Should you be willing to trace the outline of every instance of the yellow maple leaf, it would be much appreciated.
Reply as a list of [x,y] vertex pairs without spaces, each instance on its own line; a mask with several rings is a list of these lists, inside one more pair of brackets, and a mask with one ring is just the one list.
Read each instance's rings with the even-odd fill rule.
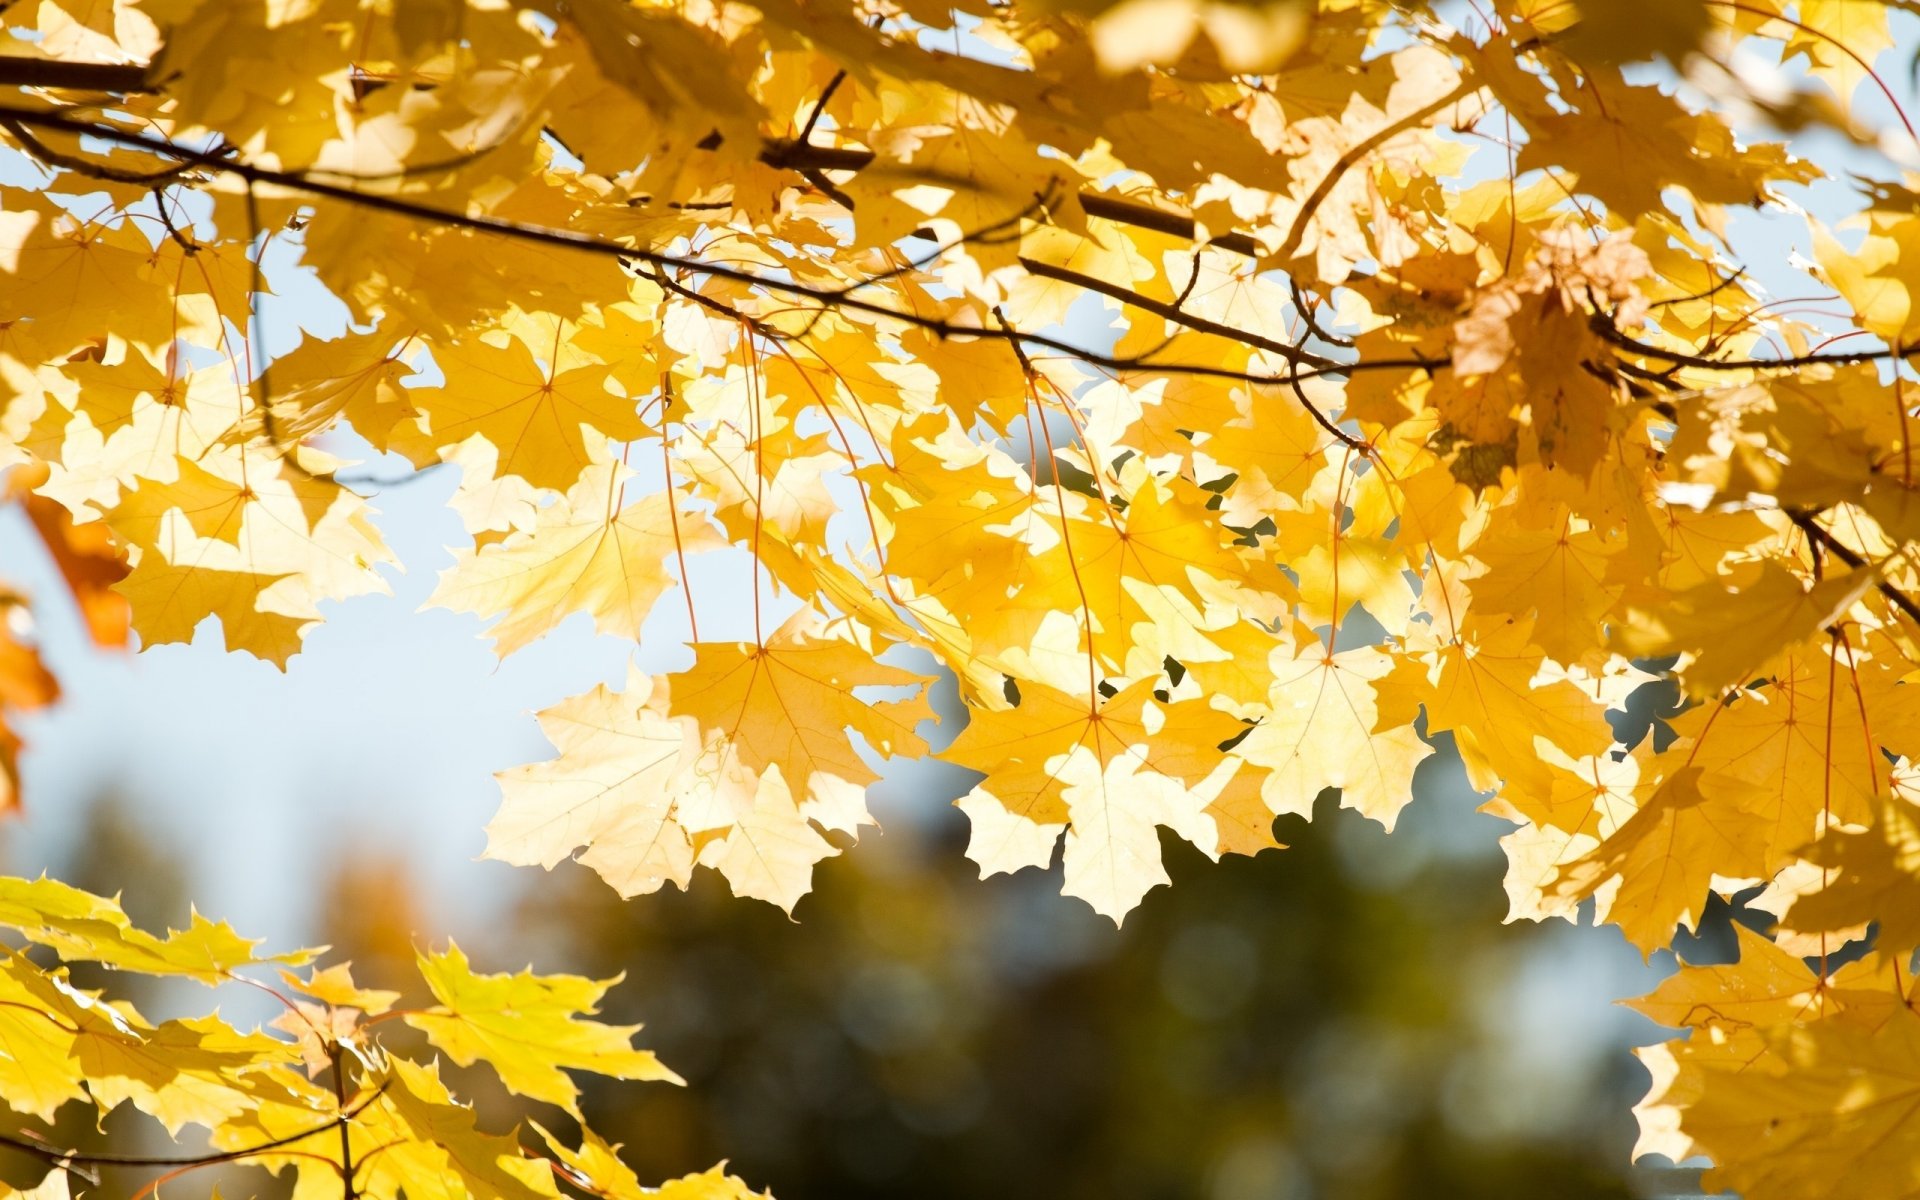
[[[923,694],[924,676],[874,661],[874,651],[838,634],[812,611],[802,608],[762,643],[696,643],[694,666],[673,676],[667,712],[694,720],[712,763],[699,768],[715,777],[735,767],[752,774],[778,766],[803,814],[830,828],[851,834],[868,822],[863,789],[877,777],[849,740],[848,730],[859,734],[875,753],[888,756],[923,754],[926,746],[914,729],[934,714]],[[865,702],[853,694],[859,687],[913,688],[909,699]]]
[[1836,933],[1877,920],[1876,948],[1890,954],[1906,953],[1920,944],[1920,806],[1893,794],[1876,798],[1873,824],[1865,830],[1830,829],[1800,853],[1822,869],[1819,889],[1795,898],[1782,917],[1783,926],[1802,933]]
[[1711,1031],[1665,1051],[1672,1067],[1656,1067],[1655,1093],[1646,1106],[1675,1131],[1647,1149],[1666,1147],[1711,1155],[1716,1164],[1703,1181],[1709,1187],[1733,1189],[1752,1200],[1792,1200],[1815,1193],[1907,1197],[1920,1191],[1920,1128],[1909,1117],[1920,1100],[1920,1016],[1901,1004],[1878,1029],[1832,1020],[1776,1025],[1763,1030]]
[[565,1072],[577,1069],[623,1079],[680,1081],[649,1052],[632,1047],[631,1038],[639,1026],[613,1026],[591,1020],[608,988],[618,980],[596,981],[572,975],[476,974],[459,946],[450,942],[446,951],[417,953],[418,968],[439,1006],[408,1013],[405,1020],[460,1066],[484,1059],[512,1092],[556,1104],[578,1118],[577,1089]]
[[1895,978],[1885,957],[1875,954],[1846,965],[1829,978],[1816,974],[1802,959],[1746,925],[1734,923],[1740,957],[1731,964],[1684,967],[1649,994],[1624,1003],[1661,1024],[1673,1027],[1767,1027],[1827,1016],[1829,1008],[1871,1028],[1883,1022],[1901,1002],[1901,996],[1889,986]]
[[134,926],[117,902],[44,877],[34,880],[0,877],[0,924],[13,928],[31,941],[51,947],[65,960],[98,962],[122,970],[159,975],[182,975],[213,985],[241,966],[263,963],[299,965],[315,956],[309,950],[265,957],[257,954],[257,942],[242,938],[225,922],[212,922],[195,911],[187,930],[172,931],[163,939]]
[[1723,811],[1745,810],[1762,821],[1766,837],[1766,873],[1770,875],[1831,823],[1864,824],[1871,820],[1874,798],[1888,786],[1889,767],[1880,747],[1900,748],[1920,713],[1920,695],[1897,682],[1898,670],[1888,663],[1822,640],[1789,649],[1767,682],[1735,693],[1727,704],[1697,706],[1673,719],[1674,730],[1693,743],[1685,748],[1685,758],[1700,770],[1699,789]]
[[1267,713],[1235,749],[1248,762],[1269,772],[1262,791],[1273,814],[1311,815],[1314,799],[1324,787],[1339,787],[1343,804],[1391,829],[1399,812],[1411,798],[1414,769],[1431,752],[1410,725],[1382,725],[1373,689],[1392,668],[1393,658],[1375,647],[1361,647],[1335,653],[1316,643],[1273,650],[1273,681]]
[[480,1132],[472,1109],[455,1102],[438,1076],[437,1066],[426,1067],[398,1058],[392,1063],[390,1084],[374,1105],[388,1118],[384,1124],[365,1131],[381,1138],[359,1150],[355,1161],[367,1163],[367,1191],[378,1196],[457,1195],[496,1197],[500,1200],[548,1200],[559,1195],[551,1170],[544,1162],[524,1156],[517,1138]]
[[489,630],[502,657],[547,634],[573,612],[589,613],[597,631],[635,639],[658,598],[676,584],[667,563],[724,544],[704,516],[687,509],[676,491],[651,492],[632,504],[623,504],[624,483],[632,474],[617,463],[603,462],[588,468],[562,501],[541,510],[532,529],[458,557],[426,603],[485,616],[507,614]]
[[1623,650],[1646,657],[1686,652],[1691,656],[1680,677],[1690,693],[1701,697],[1718,696],[1730,687],[1743,686],[1768,673],[1769,668],[1827,630],[1879,581],[1876,570],[1845,571],[1808,586],[1796,575],[1774,562],[1761,562],[1757,570],[1672,593],[1663,593],[1659,605],[1633,605],[1631,618],[1614,636]]
[[676,800],[693,784],[686,777],[702,749],[688,721],[667,716],[651,678],[634,671],[624,692],[615,693],[602,686],[539,713],[541,728],[561,753],[553,760],[514,768],[499,775],[504,797],[501,808],[487,828],[487,858],[550,868],[584,846],[581,858],[626,897],[656,890],[667,881],[686,887],[694,864],[691,838],[676,818]]
[[1916,304],[1912,263],[1920,260],[1920,218],[1893,212],[1870,212],[1861,219],[1868,229],[1857,251],[1848,249],[1832,234],[1816,225],[1813,245],[1823,271],[1859,317],[1863,327],[1896,345],[1912,345],[1920,341],[1920,304]]
[[568,489],[597,458],[588,447],[589,435],[629,441],[647,430],[633,401],[611,386],[609,367],[595,362],[559,370],[555,362],[563,343],[541,348],[550,360],[543,366],[520,338],[504,337],[494,340],[476,338],[453,346],[435,345],[435,359],[448,380],[440,389],[415,389],[409,398],[427,415],[430,445],[447,449],[477,433],[499,451],[498,471],[521,476],[536,487]]
[[1562,870],[1555,890],[1576,899],[1594,895],[1605,885],[1618,881],[1600,916],[1620,926],[1628,940],[1647,954],[1672,939],[1677,924],[1696,929],[1714,881],[1757,879],[1764,872],[1767,824],[1764,818],[1742,809],[1714,802],[1700,792],[1701,768],[1687,767],[1664,781],[1634,815],[1586,855]]
[[559,1161],[574,1173],[574,1182],[586,1183],[595,1195],[617,1200],[766,1200],[766,1195],[752,1191],[742,1180],[726,1172],[724,1162],[700,1173],[669,1180],[655,1188],[643,1187],[634,1173],[617,1155],[619,1147],[610,1145],[590,1130],[584,1130],[580,1148],[569,1147],[536,1123],[535,1127]]
[[967,853],[986,875],[1047,864],[1063,832],[1068,834],[1074,880],[1069,893],[1081,896],[1118,923],[1152,885],[1165,881],[1153,827],[1166,824],[1211,854],[1222,839],[1206,810],[1234,773],[1215,774],[1222,758],[1219,747],[1244,729],[1243,723],[1195,698],[1161,704],[1154,695],[1157,681],[1149,677],[1096,704],[1034,681],[1023,684],[1015,707],[973,710],[969,725],[946,751],[947,760],[983,771],[988,777],[958,802],[973,826]]

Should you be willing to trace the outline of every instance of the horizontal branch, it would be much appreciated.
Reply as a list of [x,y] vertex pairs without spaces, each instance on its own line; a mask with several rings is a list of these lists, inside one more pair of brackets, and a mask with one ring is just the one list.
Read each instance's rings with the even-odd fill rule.
[[206,1166],[239,1160],[270,1152],[345,1125],[381,1097],[389,1082],[383,1079],[378,1087],[352,1107],[314,1127],[246,1147],[191,1157],[90,1154],[67,1150],[0,1133],[0,1147],[11,1148],[59,1166],[73,1165],[166,1168]]
[[75,62],[24,56],[0,55],[0,87],[45,88],[117,93],[135,93],[153,90],[149,78],[150,65]]
[[[148,64],[115,64],[76,62],[40,58],[0,56],[0,88],[53,88],[118,93],[139,93],[153,90]],[[1198,226],[1190,214],[1099,192],[1082,191],[1078,198],[1086,215],[1191,240],[1196,236]],[[763,141],[757,157],[768,166],[807,173],[828,170],[856,172],[870,165],[877,156],[865,148],[820,146],[807,141],[769,138]],[[1259,254],[1258,244],[1248,235],[1230,232],[1211,237],[1207,244],[1250,257]]]
[[1291,362],[1322,368],[1333,365],[1334,361],[1292,344],[1278,341],[1253,332],[1234,328],[1184,311],[1176,304],[1153,299],[1123,285],[1116,284],[1022,256],[1017,261],[1030,274],[1063,282],[1111,297],[1129,305],[1157,315],[1195,331],[1225,338],[1231,341],[1277,354]]
[[[262,167],[234,156],[231,149],[204,151],[106,125],[39,110],[0,106],[0,118],[147,151],[218,173],[445,227],[464,229],[738,283],[927,330],[938,335],[1015,341],[1052,350],[1107,370],[1210,377],[1263,386],[1288,386],[1294,381],[1366,370],[1441,369],[1447,361],[1417,357],[1341,362],[1308,355],[1309,368],[1277,375],[1202,365],[1116,358],[1064,340],[1020,329],[985,328],[918,314],[853,296],[844,288],[825,288],[692,257],[660,253],[577,232],[440,209],[391,195],[364,192],[303,173]],[[1067,272],[1074,284],[1105,291],[1114,285]],[[1181,313],[1182,324],[1201,320]],[[1294,358],[1308,354],[1295,348]]]
[[1604,340],[1624,351],[1687,368],[1715,371],[1776,370],[1818,365],[1842,365],[1920,356],[1920,345],[1906,347],[1897,351],[1889,347],[1872,350],[1820,352],[1777,358],[1716,359],[1695,353],[1669,350],[1638,341],[1620,332],[1605,315],[1596,313],[1591,323],[1593,329]]
[[[1196,239],[1199,227],[1191,214],[1101,192],[1081,191],[1077,197],[1083,211],[1089,216],[1190,240]],[[876,155],[870,150],[854,147],[830,147],[781,138],[763,141],[758,160],[771,167],[801,171],[838,170],[856,172],[872,164]],[[1231,232],[1209,237],[1207,244],[1249,257],[1260,254],[1259,244],[1249,235]]]

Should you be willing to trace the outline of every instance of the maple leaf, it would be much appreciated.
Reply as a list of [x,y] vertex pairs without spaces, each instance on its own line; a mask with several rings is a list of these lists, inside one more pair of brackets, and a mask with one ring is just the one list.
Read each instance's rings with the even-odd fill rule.
[[[803,815],[850,835],[869,820],[863,789],[878,777],[849,741],[848,730],[858,733],[877,754],[889,756],[923,754],[926,746],[914,729],[935,715],[923,695],[924,676],[874,661],[873,651],[836,632],[811,610],[801,609],[761,643],[698,643],[692,668],[673,676],[667,713],[693,719],[708,757],[697,769],[723,793],[731,769],[753,774],[777,766]],[[865,703],[852,694],[859,687],[912,688],[912,698]]]
[[[15,636],[12,627],[16,622],[10,618],[0,628],[0,717],[9,712],[39,708],[55,700],[59,693],[59,684],[42,663],[37,649]],[[19,787],[18,755],[22,744],[17,734],[0,719],[0,810],[17,807]],[[10,617],[21,611],[17,599],[0,597],[0,613]]]
[[1748,811],[1712,803],[1701,791],[1701,768],[1689,767],[1663,782],[1635,814],[1588,854],[1562,870],[1556,889],[1576,899],[1594,895],[1604,883],[1620,880],[1604,906],[1604,917],[1620,926],[1627,939],[1647,954],[1672,938],[1676,924],[1696,929],[1715,878],[1756,878],[1764,871],[1766,820]]
[[104,1109],[124,1101],[153,1118],[175,1136],[189,1121],[213,1128],[250,1109],[256,1100],[248,1083],[267,1066],[287,1063],[294,1056],[286,1043],[257,1032],[238,1032],[214,1015],[167,1022],[129,1037],[95,1012],[74,1047],[74,1057],[87,1082],[89,1096]]
[[539,713],[541,727],[561,753],[555,760],[513,768],[500,776],[505,800],[488,828],[487,857],[550,868],[584,846],[583,860],[626,897],[652,891],[669,881],[685,888],[695,861],[691,836],[676,817],[676,802],[694,783],[684,778],[702,751],[689,721],[668,716],[650,677],[634,672],[625,691],[616,694],[603,686]]
[[241,937],[225,922],[212,922],[195,912],[188,929],[170,932],[164,940],[135,927],[115,900],[98,896],[43,876],[39,879],[0,878],[0,924],[15,929],[30,941],[51,947],[66,961],[94,961],[119,969],[158,975],[181,975],[210,984],[217,983],[239,967],[261,963],[299,964],[311,960],[313,952],[303,951],[260,958],[256,952],[257,943]]
[[1411,799],[1414,768],[1431,752],[1410,726],[1381,726],[1374,694],[1375,684],[1393,668],[1392,657],[1371,646],[1335,653],[1313,644],[1301,647],[1275,649],[1270,711],[1235,749],[1248,762],[1269,772],[1262,790],[1273,813],[1310,816],[1315,797],[1328,785],[1340,788],[1342,804],[1380,822],[1390,830],[1401,808]]
[[1426,704],[1430,733],[1453,730],[1470,781],[1477,790],[1492,790],[1504,779],[1509,788],[1536,795],[1550,790],[1549,771],[1534,748],[1538,736],[1567,754],[1582,756],[1600,753],[1612,744],[1613,736],[1603,717],[1605,706],[1567,678],[1541,680],[1543,657],[1531,646],[1531,628],[1528,622],[1508,622],[1491,628],[1477,627],[1468,638],[1436,645],[1427,655],[1400,657],[1389,685],[1400,698]]
[[1763,685],[1741,690],[1725,705],[1703,705],[1682,714],[1672,723],[1676,732],[1694,741],[1685,756],[1702,771],[1699,787],[1721,812],[1743,811],[1759,819],[1765,832],[1767,873],[1777,869],[1833,821],[1862,825],[1872,817],[1874,798],[1888,787],[1889,776],[1880,738],[1899,738],[1914,725],[1916,695],[1896,682],[1888,663],[1854,654],[1826,637],[1824,645],[1790,647],[1774,673]]
[[583,1131],[582,1145],[577,1149],[569,1147],[537,1124],[537,1130],[558,1159],[573,1173],[574,1181],[588,1183],[595,1194],[614,1200],[642,1200],[653,1197],[663,1200],[766,1200],[767,1194],[755,1192],[739,1179],[726,1172],[723,1163],[701,1173],[667,1181],[656,1188],[643,1187],[635,1173],[617,1157],[619,1147],[609,1145],[590,1130]]
[[489,630],[502,657],[547,633],[573,612],[589,612],[598,631],[635,639],[658,598],[676,583],[666,563],[723,544],[703,516],[686,510],[677,492],[652,493],[629,505],[622,505],[623,484],[631,473],[611,462],[588,468],[562,501],[541,510],[533,528],[461,557],[444,575],[428,604],[489,616],[504,612],[507,616]]
[[[1685,1047],[1649,1053],[1665,1098],[1641,1108],[1676,1158],[1704,1146],[1752,1193],[1905,1192],[1909,1125],[1876,1122],[1907,1097],[1850,1037],[1896,1037],[1884,956],[1808,984],[1786,959],[1874,929],[1895,955],[1913,941],[1912,742],[1920,601],[1915,192],[1872,162],[1815,198],[1811,263],[1781,261],[1728,216],[1822,175],[1806,146],[1882,139],[1896,30],[1878,0],[1662,4],[1511,0],[1469,34],[1415,5],[1189,0],[904,4],[904,26],[843,0],[672,8],[600,0],[570,5],[64,3],[11,14],[23,88],[0,125],[22,169],[0,184],[0,466],[100,644],[184,642],[215,615],[227,645],[284,665],[333,603],[384,590],[391,555],[332,447],[354,436],[416,468],[459,467],[447,504],[471,537],[431,602],[481,616],[503,656],[583,612],[602,635],[637,642],[689,554],[721,547],[798,615],[743,642],[695,638],[689,669],[563,700],[539,715],[558,757],[505,772],[487,855],[548,868],[572,855],[634,897],[705,868],[788,911],[865,824],[875,756],[925,757],[926,675],[887,656],[910,645],[956,678],[972,719],[942,757],[982,776],[961,803],[983,873],[1061,862],[1067,890],[1118,921],[1160,882],[1163,829],[1213,855],[1271,848],[1275,813],[1309,813],[1320,790],[1390,825],[1440,734],[1507,833],[1512,917],[1572,916],[1584,900],[1646,950],[1697,919],[1709,894],[1753,881],[1782,926],[1729,970],[1689,968],[1651,1005],[1693,1027]],[[116,1097],[166,1123],[211,1122],[216,1147],[342,1130],[261,1162],[310,1192],[369,1196],[552,1195],[562,1167],[610,1196],[644,1192],[590,1131],[551,1168],[481,1128],[431,1071],[390,1056],[377,1031],[397,999],[325,971],[297,982],[265,1044],[193,1017],[159,1025],[17,962],[0,1096],[33,1115]],[[223,925],[148,935],[102,898],[19,881],[0,884],[0,918],[63,957],[214,982],[268,961]],[[8,715],[55,701],[19,596],[1,588],[0,699]],[[1786,66],[1778,88],[1743,70],[1669,80],[1631,64],[1703,54]],[[504,1054],[509,1085],[567,1104],[573,1063]],[[1816,1081],[1776,1127],[1740,1105],[1740,1055],[1765,1094]],[[584,1016],[594,992],[559,1040],[633,1066]],[[1690,701],[1648,721],[1632,690],[1656,679]],[[713,1171],[662,1193],[739,1197],[746,1185]],[[0,728],[0,775],[10,804],[22,747]],[[1777,296],[1835,290],[1844,310],[1811,314]],[[482,1056],[444,996],[439,1034]]]
[[75,1038],[64,1024],[51,1025],[38,995],[36,974],[31,966],[10,950],[0,966],[0,996],[9,1002],[0,1008],[0,1032],[4,1032],[10,1052],[0,1062],[0,1098],[10,1107],[50,1122],[67,1102],[85,1099],[84,1076],[75,1057]]
[[1846,572],[1808,587],[1794,574],[1771,562],[1763,562],[1754,576],[1724,585],[1717,580],[1666,596],[1657,609],[1636,608],[1632,621],[1617,635],[1622,647],[1648,657],[1687,651],[1692,655],[1681,678],[1695,695],[1712,696],[1756,680],[1801,645],[1828,629],[1877,582],[1875,571]]
[[43,464],[29,464],[9,476],[9,491],[22,506],[66,582],[95,643],[104,646],[124,645],[129,631],[129,607],[125,599],[110,589],[129,572],[124,552],[114,543],[106,525],[99,522],[76,523],[73,516],[63,506],[34,492],[51,474]]
[[1047,864],[1062,833],[1068,833],[1070,889],[1117,923],[1149,888],[1166,880],[1153,827],[1166,824],[1211,853],[1220,838],[1205,811],[1213,797],[1188,786],[1210,775],[1218,762],[1218,747],[1245,728],[1229,715],[1193,699],[1161,706],[1154,701],[1154,679],[1146,679],[1096,704],[1035,682],[1020,688],[1020,704],[1001,710],[978,710],[947,752],[948,760],[986,772],[988,777],[958,802],[973,824],[968,853],[985,875]]
[[723,749],[720,762],[704,761],[700,770],[714,784],[709,803],[700,809],[689,805],[688,819],[702,843],[697,862],[720,871],[736,895],[770,902],[789,913],[810,887],[814,865],[839,851],[809,820],[779,767],[774,764],[756,778],[736,763],[728,763]]
[[494,1197],[504,1200],[532,1200],[559,1195],[549,1167],[521,1155],[517,1139],[479,1132],[472,1110],[455,1102],[439,1078],[437,1069],[397,1059],[393,1064],[393,1083],[381,1097],[380,1104],[392,1113],[399,1137],[385,1153],[371,1159],[367,1182],[377,1194],[432,1194],[435,1190],[456,1188],[468,1195]]
[[130,603],[134,612],[133,627],[145,646],[191,641],[195,628],[208,616],[218,616],[227,649],[245,649],[284,668],[289,658],[299,651],[306,630],[318,619],[264,611],[258,605],[267,588],[290,575],[268,575],[163,562],[158,554],[143,560],[131,576],[115,587]]
[[1854,961],[1827,978],[1813,972],[1803,959],[1779,947],[1774,941],[1743,924],[1734,924],[1739,950],[1738,961],[1726,965],[1686,966],[1646,996],[1625,1002],[1660,1024],[1676,1027],[1766,1028],[1826,1015],[1829,1006],[1875,1028],[1902,1004],[1899,994],[1887,986],[1895,980],[1886,957],[1875,954]]
[[[587,443],[589,432],[627,441],[646,431],[633,402],[610,387],[609,367],[594,362],[562,369],[554,362],[537,363],[533,350],[515,336],[496,341],[478,338],[456,346],[436,346],[434,354],[448,381],[441,389],[417,389],[410,399],[426,415],[432,445],[446,449],[477,433],[499,451],[499,471],[521,476],[537,487],[570,488],[594,460]],[[558,336],[553,347],[544,348],[550,359],[559,357]]]
[[1842,1020],[1825,1020],[1726,1033],[1664,1049],[1671,1066],[1655,1065],[1655,1095],[1646,1108],[1679,1110],[1669,1116],[1681,1143],[1713,1156],[1717,1164],[1706,1176],[1706,1186],[1730,1188],[1756,1200],[1783,1200],[1833,1186],[1886,1197],[1913,1195],[1920,1184],[1914,1165],[1915,1140],[1920,1131],[1909,1116],[1920,1099],[1920,1016],[1901,1004],[1875,1029]]
[[556,1104],[577,1117],[577,1090],[561,1069],[584,1070],[623,1079],[679,1080],[661,1065],[651,1052],[633,1048],[629,1042],[639,1026],[611,1026],[586,1019],[597,1012],[601,997],[616,980],[598,981],[567,975],[535,976],[529,971],[513,974],[474,974],[464,953],[452,942],[444,952],[422,952],[417,955],[418,968],[440,1007],[409,1013],[404,1019],[460,1066],[484,1059],[512,1092]]
[[1920,806],[1896,795],[1877,797],[1873,825],[1859,832],[1834,827],[1800,853],[1823,871],[1818,891],[1797,897],[1781,918],[1786,927],[1804,933],[1836,933],[1877,921],[1876,947],[1892,954],[1920,946]]
[[377,330],[328,341],[308,340],[273,362],[272,419],[257,414],[245,431],[270,436],[283,443],[298,442],[325,431],[343,419],[377,448],[385,449],[395,425],[418,414],[402,382],[413,370],[404,359],[412,339],[397,343],[395,338]]

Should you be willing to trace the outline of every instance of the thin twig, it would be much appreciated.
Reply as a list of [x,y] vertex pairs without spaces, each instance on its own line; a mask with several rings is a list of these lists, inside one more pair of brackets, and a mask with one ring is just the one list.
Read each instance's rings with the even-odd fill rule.
[[1353,348],[1355,344],[1352,339],[1333,334],[1321,327],[1314,316],[1312,305],[1309,298],[1296,280],[1290,277],[1288,281],[1296,311],[1301,315],[1309,334],[1327,343],[1347,349]]
[[809,116],[801,129],[793,140],[796,144],[804,146],[809,144],[810,137],[832,97],[847,77],[847,72],[840,68],[824,87]]
[[1669,350],[1643,343],[1622,333],[1601,315],[1597,314],[1591,326],[1600,337],[1623,350],[1646,357],[1656,358],[1679,366],[1712,371],[1772,370],[1827,364],[1842,365],[1907,357],[1920,353],[1920,345],[1896,350],[1892,348],[1828,353],[1818,352],[1786,357],[1759,359],[1715,359],[1688,352]]

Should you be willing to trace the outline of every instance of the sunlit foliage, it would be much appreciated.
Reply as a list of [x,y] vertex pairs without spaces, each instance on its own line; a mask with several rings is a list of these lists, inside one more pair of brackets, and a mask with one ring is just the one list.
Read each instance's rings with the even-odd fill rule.
[[[366,0],[43,2],[11,35],[0,126],[12,154],[0,225],[0,455],[102,640],[182,641],[215,616],[228,647],[285,665],[328,602],[382,590],[386,551],[339,433],[417,468],[457,464],[455,507],[472,536],[434,601],[482,617],[503,656],[583,612],[603,634],[683,627],[692,666],[569,699],[540,715],[558,757],[506,773],[488,854],[545,867],[576,855],[627,896],[717,870],[736,893],[793,908],[820,862],[859,838],[877,757],[927,754],[923,661],[958,677],[969,721],[940,756],[981,776],[962,804],[984,874],[1063,861],[1065,890],[1118,922],[1162,882],[1162,828],[1213,856],[1271,849],[1276,815],[1308,813],[1322,790],[1390,828],[1435,734],[1451,731],[1472,782],[1507,819],[1513,917],[1572,917],[1583,903],[1648,953],[1699,920],[1710,895],[1758,885],[1781,926],[1734,969],[1680,977],[1711,1000],[1651,1003],[1693,1034],[1656,1053],[1646,1148],[1712,1156],[1749,1197],[1920,1192],[1920,1025],[1905,969],[1920,938],[1920,819],[1914,782],[1920,509],[1910,438],[1920,226],[1914,131],[1889,83],[1902,4],[1860,0],[1505,0],[1490,7],[1369,0],[1122,0],[1121,4]],[[1812,315],[1763,287],[1731,215],[1834,175],[1794,138],[1851,147],[1851,216],[1810,230]],[[689,559],[741,565],[751,629],[704,639]],[[567,1056],[500,1068],[510,1086],[565,1103],[565,1067],[600,1062],[569,1026]],[[55,688],[24,642],[5,643],[7,704],[43,705]],[[1679,688],[1685,711],[1624,741],[1627,696],[1653,681]],[[1875,957],[1830,976],[1826,956],[1871,931]],[[488,1036],[441,1032],[450,1058],[481,1056]],[[297,295],[329,297],[348,324],[303,315]]]

